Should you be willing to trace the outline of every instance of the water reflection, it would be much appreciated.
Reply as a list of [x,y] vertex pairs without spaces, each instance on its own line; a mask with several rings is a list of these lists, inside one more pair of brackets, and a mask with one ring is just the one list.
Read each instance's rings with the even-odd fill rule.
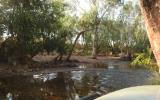
[[78,100],[82,97],[93,93],[99,91],[108,92],[127,87],[132,86],[139,85],[143,85],[148,77],[151,76],[151,73],[147,71],[143,70],[133,70],[126,71],[119,70],[117,66],[114,66],[112,63],[107,66],[109,67],[104,70],[105,71],[78,71],[62,72],[45,74],[41,74],[30,76],[16,76],[0,77],[0,100],[52,100]]
[[40,74],[41,75],[25,76],[14,76],[10,77],[0,78],[0,99],[4,100],[7,98],[12,98],[7,100],[11,100],[55,100],[78,100],[79,98],[88,94],[95,90],[96,91],[95,87],[98,83],[98,75],[90,75],[93,73],[77,72],[73,72],[67,72],[63,73],[63,72],[48,74],[44,75]]
[[107,69],[108,68],[108,64],[106,63],[101,63],[103,62],[99,63],[89,64],[83,64],[78,66],[78,68],[84,69],[87,68],[102,68]]
[[100,76],[99,78],[99,73],[89,72],[79,71],[77,72],[73,71],[72,73],[72,77],[75,81],[75,87],[77,91],[77,93],[78,93],[80,97],[87,95],[93,92],[97,91],[97,88],[100,83],[99,84],[99,80]]
[[33,78],[36,79],[43,80],[43,82],[45,82],[49,80],[51,80],[57,77],[57,73],[50,73],[52,74],[48,74],[42,75],[44,74],[33,75]]
[[57,73],[56,78],[55,78],[51,80],[46,81],[44,85],[42,87],[41,92],[46,95],[43,96],[48,98],[44,98],[47,100],[74,100],[78,99],[78,97],[75,90],[74,86],[74,82],[70,77],[70,73],[67,73],[67,76],[66,73],[65,73],[59,72],[61,73]]

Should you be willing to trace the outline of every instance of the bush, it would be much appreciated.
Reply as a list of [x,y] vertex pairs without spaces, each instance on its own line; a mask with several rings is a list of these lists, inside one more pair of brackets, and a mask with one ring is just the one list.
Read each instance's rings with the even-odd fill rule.
[[158,72],[159,70],[157,64],[152,62],[151,56],[146,55],[145,53],[140,53],[142,54],[138,54],[138,56],[133,60],[131,64],[131,68],[146,68],[152,71],[154,71]]
[[143,53],[140,54],[132,61],[131,66],[133,68],[145,68],[151,65],[151,58]]

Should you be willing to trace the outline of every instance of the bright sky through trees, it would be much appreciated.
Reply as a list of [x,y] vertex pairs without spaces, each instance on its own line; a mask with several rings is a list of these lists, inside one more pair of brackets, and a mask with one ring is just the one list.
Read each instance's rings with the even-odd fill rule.
[[[80,16],[84,13],[90,10],[91,4],[90,6],[89,0],[66,0],[66,1],[71,3],[72,2],[76,3],[76,8],[74,8],[74,12],[75,10],[74,14],[78,16]],[[133,1],[135,3],[138,1],[136,0],[124,0],[124,2]],[[101,0],[101,1],[102,1],[103,0]]]

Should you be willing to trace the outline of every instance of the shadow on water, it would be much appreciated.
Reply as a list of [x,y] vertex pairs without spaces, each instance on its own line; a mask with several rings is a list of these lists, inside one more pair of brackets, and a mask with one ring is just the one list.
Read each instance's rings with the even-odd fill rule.
[[[96,91],[103,90],[108,92],[127,87],[132,86],[139,85],[143,85],[145,81],[146,78],[150,77],[150,73],[147,71],[142,70],[138,71],[121,71],[115,66],[111,64],[112,65],[108,65],[104,71],[77,71],[61,72],[46,74],[39,74],[31,76],[15,76],[1,77],[0,80],[0,100],[6,100],[6,98],[11,98],[7,100],[79,100],[81,97],[95,93]],[[80,68],[86,68],[86,66],[82,65],[84,66],[80,66]],[[138,74],[138,77],[134,77],[137,76]]]

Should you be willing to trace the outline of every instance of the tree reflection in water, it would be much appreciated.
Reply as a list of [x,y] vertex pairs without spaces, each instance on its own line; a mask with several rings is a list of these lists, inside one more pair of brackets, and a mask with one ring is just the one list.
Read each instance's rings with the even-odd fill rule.
[[59,74],[58,72],[56,78],[53,79],[45,82],[45,85],[44,83],[42,91],[44,96],[45,97],[47,97],[44,99],[49,100],[74,100],[78,99],[78,95],[75,90],[74,85],[74,81],[71,79],[70,74],[71,73],[64,73],[60,72]]
[[32,76],[11,76],[0,78],[0,100],[5,100],[8,93],[10,93],[12,96],[13,100],[78,100],[78,98],[83,96],[87,95],[93,91],[96,91],[96,87],[98,83],[99,78],[97,74],[88,72],[89,73],[85,72],[58,72],[60,73],[55,73],[44,75],[35,75],[34,77]]
[[[88,95],[93,92],[98,91],[96,90],[97,88],[99,83],[100,85],[99,81],[99,78],[98,73],[93,73],[95,74],[91,73],[88,72],[87,74],[87,72],[79,71],[79,77],[80,76],[82,76],[78,78],[80,79],[75,80],[75,84],[76,82],[75,86],[78,93],[80,97],[87,95]],[[77,73],[78,73],[78,72],[74,72]],[[77,75],[76,73],[75,75]]]

